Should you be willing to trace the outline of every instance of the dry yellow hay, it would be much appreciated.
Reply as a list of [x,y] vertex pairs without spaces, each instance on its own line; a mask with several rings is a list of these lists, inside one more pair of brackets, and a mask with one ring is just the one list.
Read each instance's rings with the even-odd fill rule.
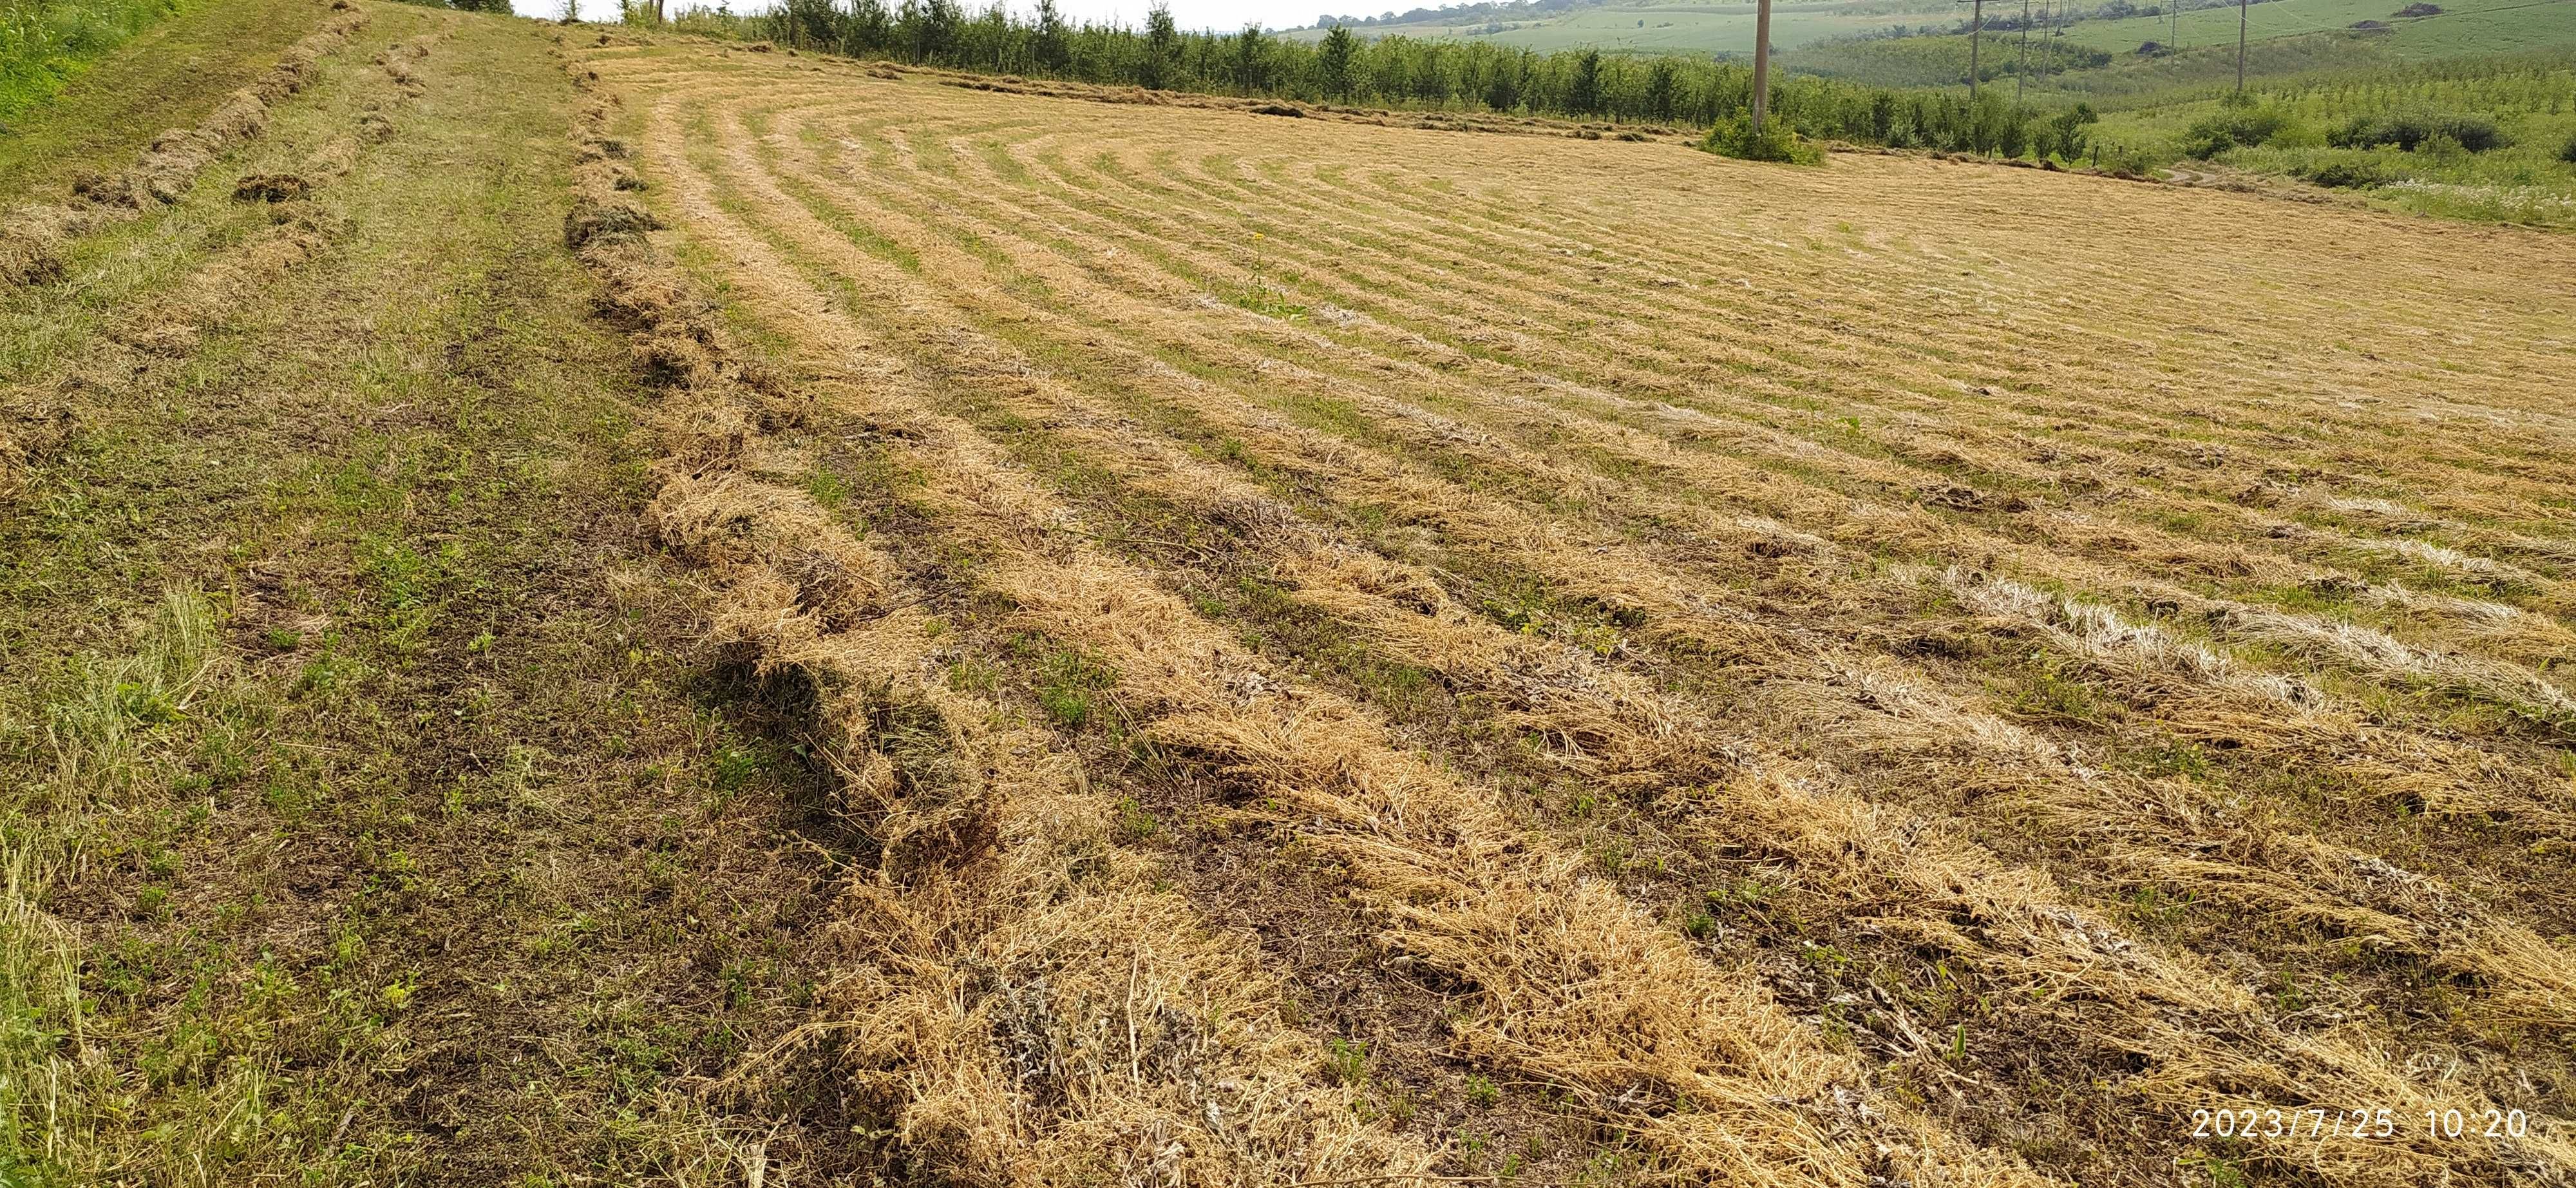
[[[2567,655],[2564,492],[2529,441],[2570,436],[2534,369],[2563,345],[2528,294],[2565,290],[2565,246],[2480,232],[1875,157],[1795,176],[1649,148],[1256,122],[1236,113],[1081,105],[674,51],[599,53],[587,66],[642,112],[634,143],[586,150],[592,182],[567,239],[618,243],[668,220],[823,383],[824,408],[887,426],[938,535],[980,558],[975,580],[1030,630],[1103,658],[1142,734],[1254,797],[1339,866],[1384,948],[1466,987],[1448,1056],[1542,1078],[1685,1180],[2005,1182],[2032,1174],[2006,1144],[1949,1130],[1775,999],[1780,977],[1703,952],[1490,788],[1399,746],[1372,708],[1278,670],[1182,599],[1190,567],[1140,565],[1095,545],[1118,509],[1052,489],[986,434],[1023,425],[1202,526],[1368,647],[1487,697],[1580,780],[1678,806],[1677,845],[1701,861],[1748,851],[1798,875],[1842,929],[1962,960],[2021,999],[1989,1008],[2037,1027],[2078,1014],[2132,1064],[2102,1134],[2183,1127],[2193,1107],[2525,1109],[2546,1120],[2526,1138],[2248,1142],[2225,1157],[2334,1184],[2554,1182],[2576,1167],[2555,1078],[2576,1011],[2563,903],[2532,872],[2561,870],[2575,790],[2545,769],[2572,705],[2550,666]],[[780,396],[735,378],[704,332],[638,324],[651,363],[723,399],[678,402],[663,531],[728,578],[717,634],[853,693],[828,722],[925,704],[958,754],[1047,752],[1046,740],[970,741],[971,711],[904,679],[893,570],[756,469]],[[2267,812],[2198,777],[2103,766],[2141,729],[2339,778],[2456,817],[2510,814],[2504,847],[2446,856],[2448,880],[2393,862],[2381,831]],[[934,881],[857,895],[850,931],[871,963],[849,1003],[955,1002],[953,964],[908,935],[1119,937],[1145,919],[1116,904],[1022,918]],[[1020,1176],[998,1152],[1024,1138],[1003,1070],[938,1008],[853,1006],[856,1032],[938,1037],[899,1059],[861,1039],[862,1064],[929,1063],[904,1089],[924,1148],[979,1182]],[[2465,998],[2459,1017],[2512,1034],[2445,1064],[2440,1041],[2368,1010],[2324,1025],[2280,1006],[2266,945],[2307,931],[2419,960]],[[1638,620],[1613,647],[1506,622],[1454,598],[1448,557],[1499,565]],[[2264,914],[2254,940],[2213,953],[2125,928],[2103,891],[2146,889]],[[853,733],[844,780],[884,836],[941,851],[992,806],[898,804],[884,756]],[[1981,813],[2015,819],[2084,870],[2081,888],[1986,852]],[[1983,673],[2123,705],[2122,729],[2027,712]],[[1088,1101],[1050,1137],[1131,1131],[1167,1087]],[[2102,228],[2089,237],[2005,241],[1984,225],[2007,206]],[[2166,245],[2165,276],[2120,269],[2125,244],[2187,219],[2227,224]],[[1669,670],[1721,673],[1751,690],[1729,713],[1659,682]],[[1170,953],[1125,952],[1173,995],[1200,965],[1182,927]],[[1988,668],[1920,654],[1925,634],[2004,639]],[[1418,1148],[1350,1135],[1351,1161],[1419,1171]],[[2182,282],[2250,258],[2278,282],[2232,290]],[[2357,226],[2376,238],[2372,256],[2314,250]],[[2498,881],[2479,867],[2530,842],[2532,857]],[[1082,976],[1095,1004],[1115,989],[1114,962]],[[2439,365],[2443,395],[2399,381]],[[1363,512],[1403,531],[1352,534]]]
[[[891,568],[805,497],[761,483],[737,469],[751,426],[775,400],[638,240],[651,220],[627,216],[611,154],[584,152],[578,244],[606,287],[606,304],[647,350],[678,359],[663,410],[670,456],[652,513],[657,532],[720,583],[710,600],[709,640],[744,652],[763,673],[791,673],[816,688],[815,727],[824,758],[840,775],[848,810],[884,851],[873,877],[852,882],[839,932],[849,961],[822,998],[825,1019],[738,1072],[748,1078],[807,1044],[828,1047],[832,1067],[894,1121],[911,1159],[930,1171],[983,1183],[1055,1183],[1118,1175],[1153,1183],[1254,1185],[1424,1169],[1426,1152],[1357,1120],[1348,1092],[1311,1084],[1320,1044],[1283,1023],[1278,994],[1232,943],[1193,920],[1178,900],[1155,892],[1152,870],[1110,847],[1111,807],[1041,733],[999,726],[995,710],[938,682],[924,613],[892,602]],[[606,107],[590,107],[577,133],[585,149],[602,145]]]

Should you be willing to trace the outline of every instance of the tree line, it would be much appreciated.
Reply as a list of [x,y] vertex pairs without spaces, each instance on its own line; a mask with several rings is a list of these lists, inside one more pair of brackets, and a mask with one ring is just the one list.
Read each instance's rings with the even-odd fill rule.
[[[1154,7],[1141,27],[1067,19],[1052,0],[1041,0],[1025,19],[997,4],[973,13],[951,0],[786,0],[766,13],[723,19],[722,30],[807,50],[991,73],[1226,95],[1402,108],[1710,127],[1732,122],[1750,111],[1751,71],[1746,65],[1706,56],[1609,54],[1588,49],[1543,53],[1523,48],[1394,36],[1367,40],[1338,25],[1312,41],[1279,36],[1254,25],[1233,33],[1178,30],[1167,8]],[[1991,94],[1975,102],[1956,92],[1892,90],[1839,79],[1775,76],[1768,108],[1773,118],[1807,137],[1986,154],[2077,157],[2086,147],[2080,124],[2062,133],[2054,114],[2019,108]],[[711,29],[703,10],[674,18],[685,27]],[[629,22],[656,20],[648,5],[629,4]]]

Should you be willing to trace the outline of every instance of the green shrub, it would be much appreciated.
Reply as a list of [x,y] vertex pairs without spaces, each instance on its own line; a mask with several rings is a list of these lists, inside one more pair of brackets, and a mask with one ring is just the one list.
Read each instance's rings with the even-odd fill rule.
[[2562,161],[2572,164],[2576,164],[2576,134],[2572,134],[2558,152],[2558,158]]
[[2305,162],[2292,168],[2291,173],[2317,185],[2333,188],[2369,188],[2387,184],[2400,178],[2379,162],[2368,158],[2335,157]]
[[2421,155],[2439,158],[2446,158],[2464,155],[2469,151],[2463,142],[2446,132],[2435,132],[2416,145],[2412,151]]
[[2259,146],[2280,137],[2293,126],[2287,112],[2275,106],[2230,103],[2224,106],[2221,111],[2191,124],[2186,130],[2178,147],[2187,156],[2205,161],[2233,148]]
[[1801,138],[1775,118],[1757,136],[1748,118],[1740,118],[1714,126],[1700,147],[1718,155],[1747,160],[1809,165],[1822,163],[1822,150]]
[[2510,145],[2510,139],[2492,118],[2479,114],[2412,111],[2383,113],[2356,117],[2329,136],[2329,143],[2341,148],[2371,148],[2389,145],[2414,152],[2427,143],[2444,137],[2468,152],[2481,152]]
[[2054,156],[2072,162],[2082,157],[2091,143],[2085,128],[2099,122],[2100,117],[2089,103],[2078,102],[2072,107],[2055,113],[2037,125],[2032,137],[2034,155],[2044,160]]

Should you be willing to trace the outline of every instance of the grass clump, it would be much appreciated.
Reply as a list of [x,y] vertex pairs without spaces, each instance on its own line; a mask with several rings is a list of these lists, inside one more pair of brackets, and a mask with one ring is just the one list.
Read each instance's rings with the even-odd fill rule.
[[1822,164],[1823,150],[1776,121],[1756,133],[1749,119],[1739,118],[1713,127],[1699,147],[1715,154],[1736,159],[1802,165]]
[[1325,1062],[1327,1070],[1336,1082],[1347,1085],[1359,1085],[1365,1081],[1369,1042],[1365,1040],[1347,1040],[1336,1037],[1327,1039]]
[[1039,668],[1035,691],[1038,700],[1051,719],[1069,729],[1080,729],[1094,722],[1106,693],[1117,684],[1117,671],[1077,652],[1063,651],[1048,657]]

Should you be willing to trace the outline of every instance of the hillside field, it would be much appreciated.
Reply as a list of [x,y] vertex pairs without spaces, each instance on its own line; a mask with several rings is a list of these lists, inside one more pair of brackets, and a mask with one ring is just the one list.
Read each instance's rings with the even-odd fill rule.
[[[2323,69],[2503,54],[2576,45],[2576,0],[2464,0],[2433,16],[2399,16],[2404,4],[2385,0],[2271,0],[2248,6],[2249,72],[2257,78]],[[1901,87],[1964,85],[1969,52],[1965,33],[1884,38],[1890,28],[1950,27],[1967,19],[1960,5],[1858,0],[1813,0],[1774,6],[1773,41],[1784,69]],[[1582,6],[1540,16],[1448,23],[1435,21],[1355,27],[1360,34],[1482,42],[1549,52],[1594,47],[1609,52],[1745,55],[1750,51],[1755,18],[1753,4],[1683,3]],[[2160,15],[2096,20],[2083,12],[2060,30],[2061,45],[2114,54],[2108,69],[2078,67],[2056,80],[2051,87],[2097,96],[2232,78],[2239,14],[2232,4],[2187,10],[2177,24]],[[2019,52],[2017,31],[1989,28],[1985,66],[1995,69]],[[2200,52],[2184,58],[2137,59],[2135,53],[2148,42]],[[1987,10],[1990,21],[2017,19],[2020,9],[1998,0]],[[1323,32],[1309,27],[1282,35],[1311,42]],[[2377,21],[2383,29],[2354,33],[2352,24]],[[2032,54],[2043,53],[2042,33],[2033,33]]]
[[[2576,0],[2477,0],[2441,5],[2439,15],[2416,17],[2398,15],[2407,5],[2379,0],[2275,0],[2249,6],[2243,15],[2250,39],[2263,40],[2342,30],[2360,21],[2378,21],[2390,27],[2368,39],[2394,59],[2422,59],[2563,47],[2576,41]],[[2196,9],[2183,13],[2177,23],[2158,17],[2079,21],[2067,28],[2065,38],[2076,44],[2117,53],[2135,51],[2147,40],[2187,48],[2222,44],[2231,50],[2237,41],[2239,14],[2234,7]]]
[[[1507,19],[1450,25],[1436,21],[1361,28],[1364,35],[1398,34],[1430,38],[1469,38],[1545,52],[1584,47],[1636,52],[1750,52],[1757,13],[1753,3],[1686,3],[1582,5],[1543,19]],[[1787,50],[1816,42],[1876,33],[1887,28],[1949,23],[1961,18],[1945,0],[1805,0],[1774,5],[1773,44]],[[1288,35],[1311,39],[1322,36],[1321,28],[1294,30]]]
[[[1536,118],[1457,119],[957,74],[742,44],[350,0],[244,0],[175,16],[169,37],[238,24],[149,146],[64,128],[45,175],[0,181],[0,817],[0,1184],[552,1184],[2168,1186],[2515,1188],[2576,1178],[2576,419],[2576,238],[2266,196],[1889,152],[1777,167]],[[122,86],[169,72],[131,47],[105,57],[48,111],[105,121]]]

